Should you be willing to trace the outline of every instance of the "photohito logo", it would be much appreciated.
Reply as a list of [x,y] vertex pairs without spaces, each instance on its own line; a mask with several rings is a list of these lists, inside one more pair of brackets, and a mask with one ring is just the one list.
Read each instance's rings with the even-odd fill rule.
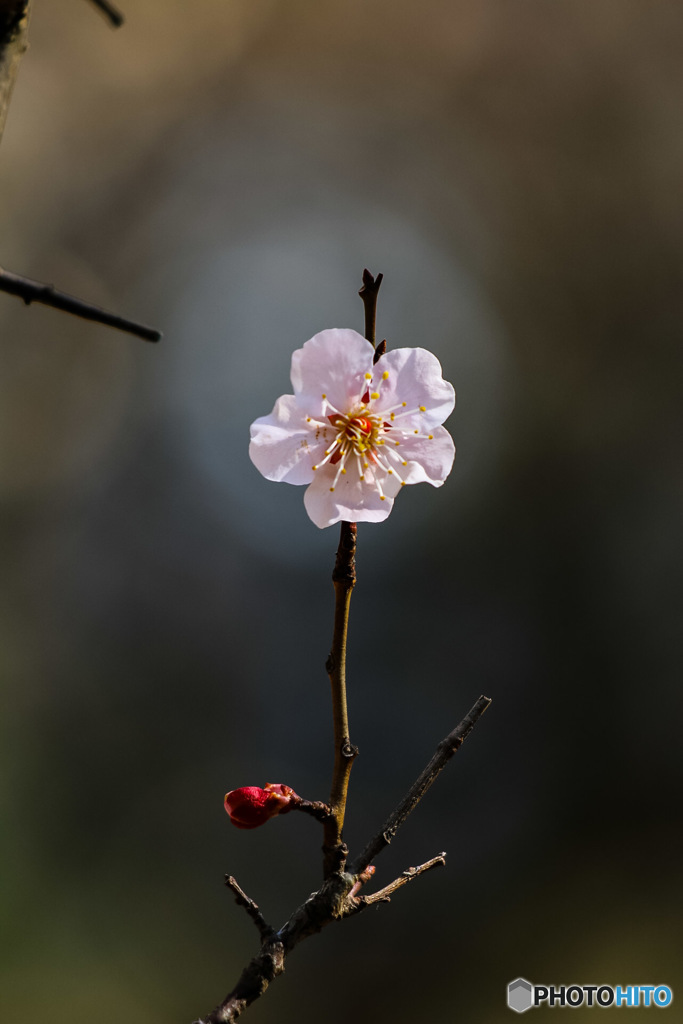
[[519,978],[509,984],[507,999],[508,1007],[518,1013],[522,1013],[531,1008],[545,1005],[550,1007],[575,1008],[583,1006],[616,1007],[656,1007],[663,1008],[669,1006],[673,999],[673,991],[668,985],[630,985],[626,986],[592,985],[549,986],[543,985],[534,985],[524,978]]

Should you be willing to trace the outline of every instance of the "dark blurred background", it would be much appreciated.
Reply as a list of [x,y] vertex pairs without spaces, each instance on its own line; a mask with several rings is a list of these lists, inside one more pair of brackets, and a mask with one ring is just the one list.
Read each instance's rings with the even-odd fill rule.
[[346,837],[356,850],[400,797],[443,736],[483,691],[494,705],[377,867],[380,884],[445,848],[448,869],[430,874],[382,907],[300,946],[281,980],[247,1016],[257,1022],[507,1022],[506,983],[520,975],[538,983],[683,984],[681,965],[681,418],[683,7],[675,0],[459,0],[316,0],[127,0],[125,28],[113,33],[87,3],[38,0],[0,154],[0,264],[164,329],[159,347],[0,294],[2,805],[3,944],[0,1015],[7,1023],[185,1024],[220,1000],[256,947],[256,931],[221,886],[229,870],[277,926],[317,884],[320,828],[295,814],[252,833],[232,829],[221,805],[226,789],[279,781],[314,799],[327,796],[331,761],[329,690],[324,664],[331,634],[336,528],[318,532],[303,512],[303,489],[267,483],[247,460],[248,425],[289,388],[290,352],[326,326],[362,328],[361,268],[384,272],[377,331],[392,346],[428,346],[459,394],[450,427],[459,451],[445,488],[409,487],[383,526],[361,525],[349,668],[352,737],[362,750],[353,776]]

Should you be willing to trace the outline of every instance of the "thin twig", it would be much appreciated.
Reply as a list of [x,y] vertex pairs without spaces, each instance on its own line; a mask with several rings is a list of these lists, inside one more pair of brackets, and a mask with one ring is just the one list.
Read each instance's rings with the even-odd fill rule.
[[89,0],[101,12],[114,29],[120,27],[124,22],[124,15],[108,0]]
[[106,311],[98,307],[55,289],[52,285],[38,282],[12,273],[0,268],[0,290],[19,297],[28,305],[35,302],[70,313],[90,321],[97,322],[136,336],[150,342],[158,342],[162,337],[161,331]]
[[262,942],[266,942],[273,939],[275,935],[275,931],[265,920],[256,903],[246,895],[233,876],[225,875],[225,884],[233,893],[235,897],[235,902],[240,906],[244,907],[248,915],[254,922],[259,932]]
[[355,911],[360,911],[383,902],[389,902],[393,893],[426,872],[438,866],[446,866],[446,853],[442,852],[430,860],[416,867],[410,867],[392,882],[380,890],[367,896],[359,896],[355,897],[358,905]]
[[386,846],[390,844],[399,828],[415,808],[450,759],[457,751],[478,720],[490,705],[491,699],[481,695],[466,716],[451,733],[440,742],[433,757],[415,781],[402,801],[390,815],[380,830],[369,842],[363,852],[354,862],[353,866],[349,869],[355,875],[364,870]]
[[358,293],[363,301],[365,313],[365,336],[375,347],[375,334],[376,312],[378,293],[380,287],[383,279],[383,274],[378,274],[375,278],[367,268],[363,270],[362,279],[362,286]]
[[307,814],[324,823],[331,817],[332,812],[329,805],[321,801],[309,801],[299,797],[298,801],[291,800],[289,811],[299,811]]

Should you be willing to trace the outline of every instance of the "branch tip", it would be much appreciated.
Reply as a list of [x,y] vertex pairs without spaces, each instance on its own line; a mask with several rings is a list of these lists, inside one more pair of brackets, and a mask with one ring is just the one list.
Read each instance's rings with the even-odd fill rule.
[[382,827],[368,843],[362,854],[356,859],[350,869],[352,873],[358,875],[395,837],[397,831],[416,807],[451,758],[456,753],[479,719],[490,706],[491,700],[484,696],[480,696],[468,713],[456,727],[439,743],[433,756],[415,781],[402,801],[389,816]]
[[231,890],[235,898],[237,905],[244,907],[248,915],[253,921],[257,928],[263,944],[264,943],[271,941],[275,938],[275,931],[265,920],[257,905],[241,888],[234,877],[230,875],[225,875],[224,882],[227,888]]
[[108,0],[90,0],[91,3],[98,9],[113,28],[118,28],[122,26],[125,20],[123,14]]
[[0,268],[0,291],[20,297],[26,305],[36,302],[78,316],[84,319],[102,324],[139,337],[149,342],[159,342],[163,334],[158,330],[112,313],[54,288],[54,286],[20,276]]

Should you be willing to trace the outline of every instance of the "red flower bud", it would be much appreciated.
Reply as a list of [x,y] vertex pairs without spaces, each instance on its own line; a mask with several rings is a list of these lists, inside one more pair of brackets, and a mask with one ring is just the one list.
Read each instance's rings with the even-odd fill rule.
[[242,787],[226,793],[224,805],[232,823],[238,828],[251,829],[262,825],[272,817],[290,810],[292,803],[301,800],[289,786],[278,784],[266,784],[265,788],[255,787]]

